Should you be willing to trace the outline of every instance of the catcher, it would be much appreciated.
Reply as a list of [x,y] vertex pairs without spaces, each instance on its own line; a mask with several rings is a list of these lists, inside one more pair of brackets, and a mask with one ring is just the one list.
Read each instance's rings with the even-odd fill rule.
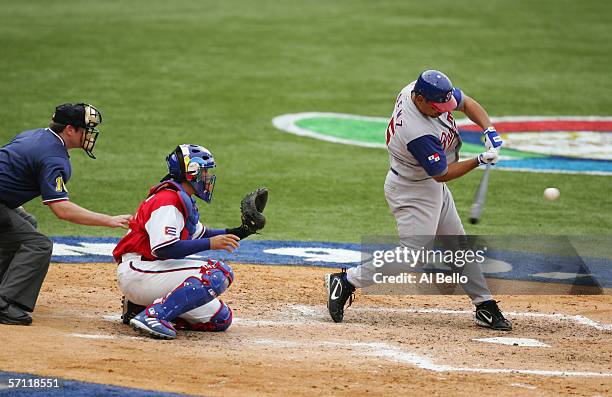
[[204,331],[225,331],[232,323],[232,310],[218,297],[233,283],[234,275],[230,265],[219,261],[186,259],[190,255],[209,250],[226,250],[231,252],[239,247],[239,241],[263,228],[265,224],[264,210],[268,193],[267,189],[261,188],[247,195],[241,202],[242,224],[234,229],[209,229],[202,225],[194,196],[210,204],[216,179],[214,174],[215,162],[211,152],[199,145],[182,144],[167,156],[168,175],[162,179],[161,183],[151,188],[148,197],[141,204],[129,225],[130,229],[113,251],[114,258],[118,264],[117,274],[118,284],[124,295],[122,320],[136,330],[154,338],[175,339],[177,329]]

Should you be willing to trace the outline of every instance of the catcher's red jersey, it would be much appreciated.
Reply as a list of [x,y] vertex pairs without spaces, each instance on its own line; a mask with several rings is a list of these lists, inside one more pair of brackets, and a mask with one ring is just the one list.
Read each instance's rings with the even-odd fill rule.
[[[188,233],[185,223],[185,211],[177,192],[170,190],[161,190],[141,203],[134,218],[130,221],[128,233],[122,238],[114,250],[113,255],[116,262],[120,264],[122,255],[128,253],[136,253],[149,260],[159,260],[154,253],[158,249],[170,245],[180,239],[188,239]],[[198,223],[194,239],[199,238],[205,230],[202,224]]]

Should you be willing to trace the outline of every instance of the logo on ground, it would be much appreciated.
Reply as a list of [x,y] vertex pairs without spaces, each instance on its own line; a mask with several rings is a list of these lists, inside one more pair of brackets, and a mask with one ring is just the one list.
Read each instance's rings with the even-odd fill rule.
[[[555,173],[578,173],[602,175],[612,175],[612,117],[580,116],[563,116],[551,117],[529,116],[511,116],[491,119],[504,142],[497,168],[508,170]],[[273,124],[281,130],[301,136],[306,136],[330,142],[376,148],[385,148],[385,133],[388,123],[387,118],[330,113],[312,112],[282,115],[273,119]],[[455,120],[463,142],[461,153],[464,158],[474,157],[484,150],[481,129],[466,119]]]

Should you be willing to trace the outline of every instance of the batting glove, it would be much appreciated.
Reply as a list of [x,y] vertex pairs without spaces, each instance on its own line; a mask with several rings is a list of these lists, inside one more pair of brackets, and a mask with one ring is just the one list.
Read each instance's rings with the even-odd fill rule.
[[499,156],[498,150],[493,148],[492,148],[487,150],[487,151],[480,154],[477,159],[479,165],[489,164],[494,165],[497,163]]
[[492,148],[500,150],[503,143],[502,139],[497,133],[495,127],[489,127],[483,131],[485,139],[485,148],[488,150]]

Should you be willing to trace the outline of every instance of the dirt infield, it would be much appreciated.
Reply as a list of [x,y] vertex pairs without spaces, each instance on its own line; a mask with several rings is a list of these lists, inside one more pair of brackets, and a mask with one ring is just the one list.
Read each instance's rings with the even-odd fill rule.
[[[430,297],[360,296],[346,314],[344,324],[332,324],[324,307],[323,275],[327,269],[300,267],[234,265],[237,279],[223,299],[234,309],[235,322],[226,333],[181,332],[177,341],[160,341],[141,337],[119,321],[120,295],[115,282],[115,264],[53,264],[50,269],[31,327],[0,326],[3,344],[0,359],[0,369],[162,391],[207,395],[392,395],[522,395],[610,395],[612,390],[612,296],[574,296],[498,297],[501,306],[516,327],[511,333],[494,332],[474,326],[467,297]],[[507,345],[488,343],[474,340],[495,337],[530,338],[546,345],[542,347],[521,346],[522,339]]]

